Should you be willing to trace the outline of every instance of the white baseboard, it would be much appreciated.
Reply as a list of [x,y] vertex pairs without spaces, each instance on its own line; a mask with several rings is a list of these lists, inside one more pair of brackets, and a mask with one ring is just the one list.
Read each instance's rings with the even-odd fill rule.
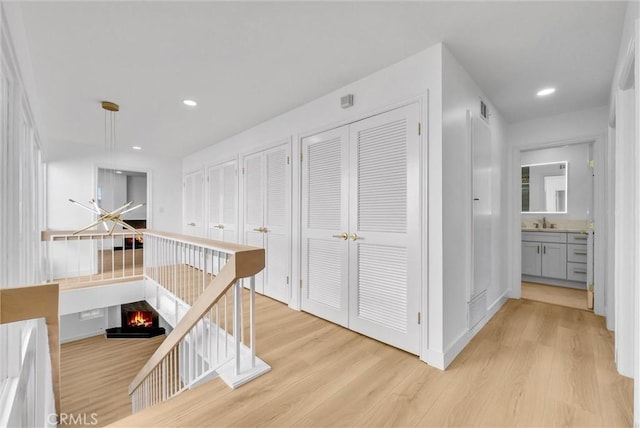
[[509,291],[506,289],[498,299],[488,307],[486,315],[471,329],[462,334],[448,347],[443,356],[443,369],[445,369],[459,354],[467,345],[475,335],[479,332],[507,301]]
[[77,335],[60,339],[60,344],[71,342],[88,338],[97,336],[104,335],[104,331],[102,328],[101,330],[95,331],[87,332]]

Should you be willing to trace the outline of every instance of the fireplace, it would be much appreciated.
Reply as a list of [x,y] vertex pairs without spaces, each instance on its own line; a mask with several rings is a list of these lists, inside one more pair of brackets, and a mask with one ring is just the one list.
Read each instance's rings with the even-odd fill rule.
[[165,329],[159,326],[159,317],[156,311],[145,301],[138,302],[121,305],[121,327],[110,328],[106,330],[106,334],[107,338],[148,338],[160,335],[165,334]]

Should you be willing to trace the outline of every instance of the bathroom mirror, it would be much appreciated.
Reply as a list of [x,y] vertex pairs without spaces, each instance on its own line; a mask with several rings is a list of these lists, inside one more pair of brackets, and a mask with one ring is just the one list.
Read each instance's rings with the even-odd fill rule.
[[522,201],[522,213],[567,213],[568,175],[568,161],[557,162],[525,165],[521,165]]

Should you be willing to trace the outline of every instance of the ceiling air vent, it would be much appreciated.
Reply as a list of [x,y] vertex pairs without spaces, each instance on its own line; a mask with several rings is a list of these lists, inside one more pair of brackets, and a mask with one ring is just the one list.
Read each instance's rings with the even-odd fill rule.
[[488,107],[485,102],[481,100],[480,103],[480,114],[483,119],[488,122],[489,112]]

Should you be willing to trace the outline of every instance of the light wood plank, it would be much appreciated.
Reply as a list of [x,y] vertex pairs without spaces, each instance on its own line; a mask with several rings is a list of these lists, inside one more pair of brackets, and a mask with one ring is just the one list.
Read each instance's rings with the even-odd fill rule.
[[61,408],[63,413],[70,415],[86,415],[85,421],[93,422],[92,414],[95,414],[96,426],[104,426],[123,418],[131,414],[131,400],[128,394],[128,384],[165,338],[161,336],[149,339],[106,339],[103,335],[67,343],[61,345],[61,363],[62,385]]
[[525,299],[553,304],[584,310],[590,310],[587,306],[587,291],[565,287],[527,282],[522,282],[521,296]]
[[[446,371],[439,371],[419,361],[416,357],[307,314],[289,310],[286,306],[265,297],[257,296],[258,347],[261,355],[272,367],[272,371],[236,390],[231,390],[219,380],[214,380],[181,394],[167,402],[142,411],[113,424],[120,427],[303,426],[585,426],[596,424],[603,426],[630,426],[632,422],[633,381],[618,375],[612,363],[612,339],[597,316],[589,312],[523,300],[510,300],[472,341]],[[540,329],[553,329],[552,333],[535,331]]]

